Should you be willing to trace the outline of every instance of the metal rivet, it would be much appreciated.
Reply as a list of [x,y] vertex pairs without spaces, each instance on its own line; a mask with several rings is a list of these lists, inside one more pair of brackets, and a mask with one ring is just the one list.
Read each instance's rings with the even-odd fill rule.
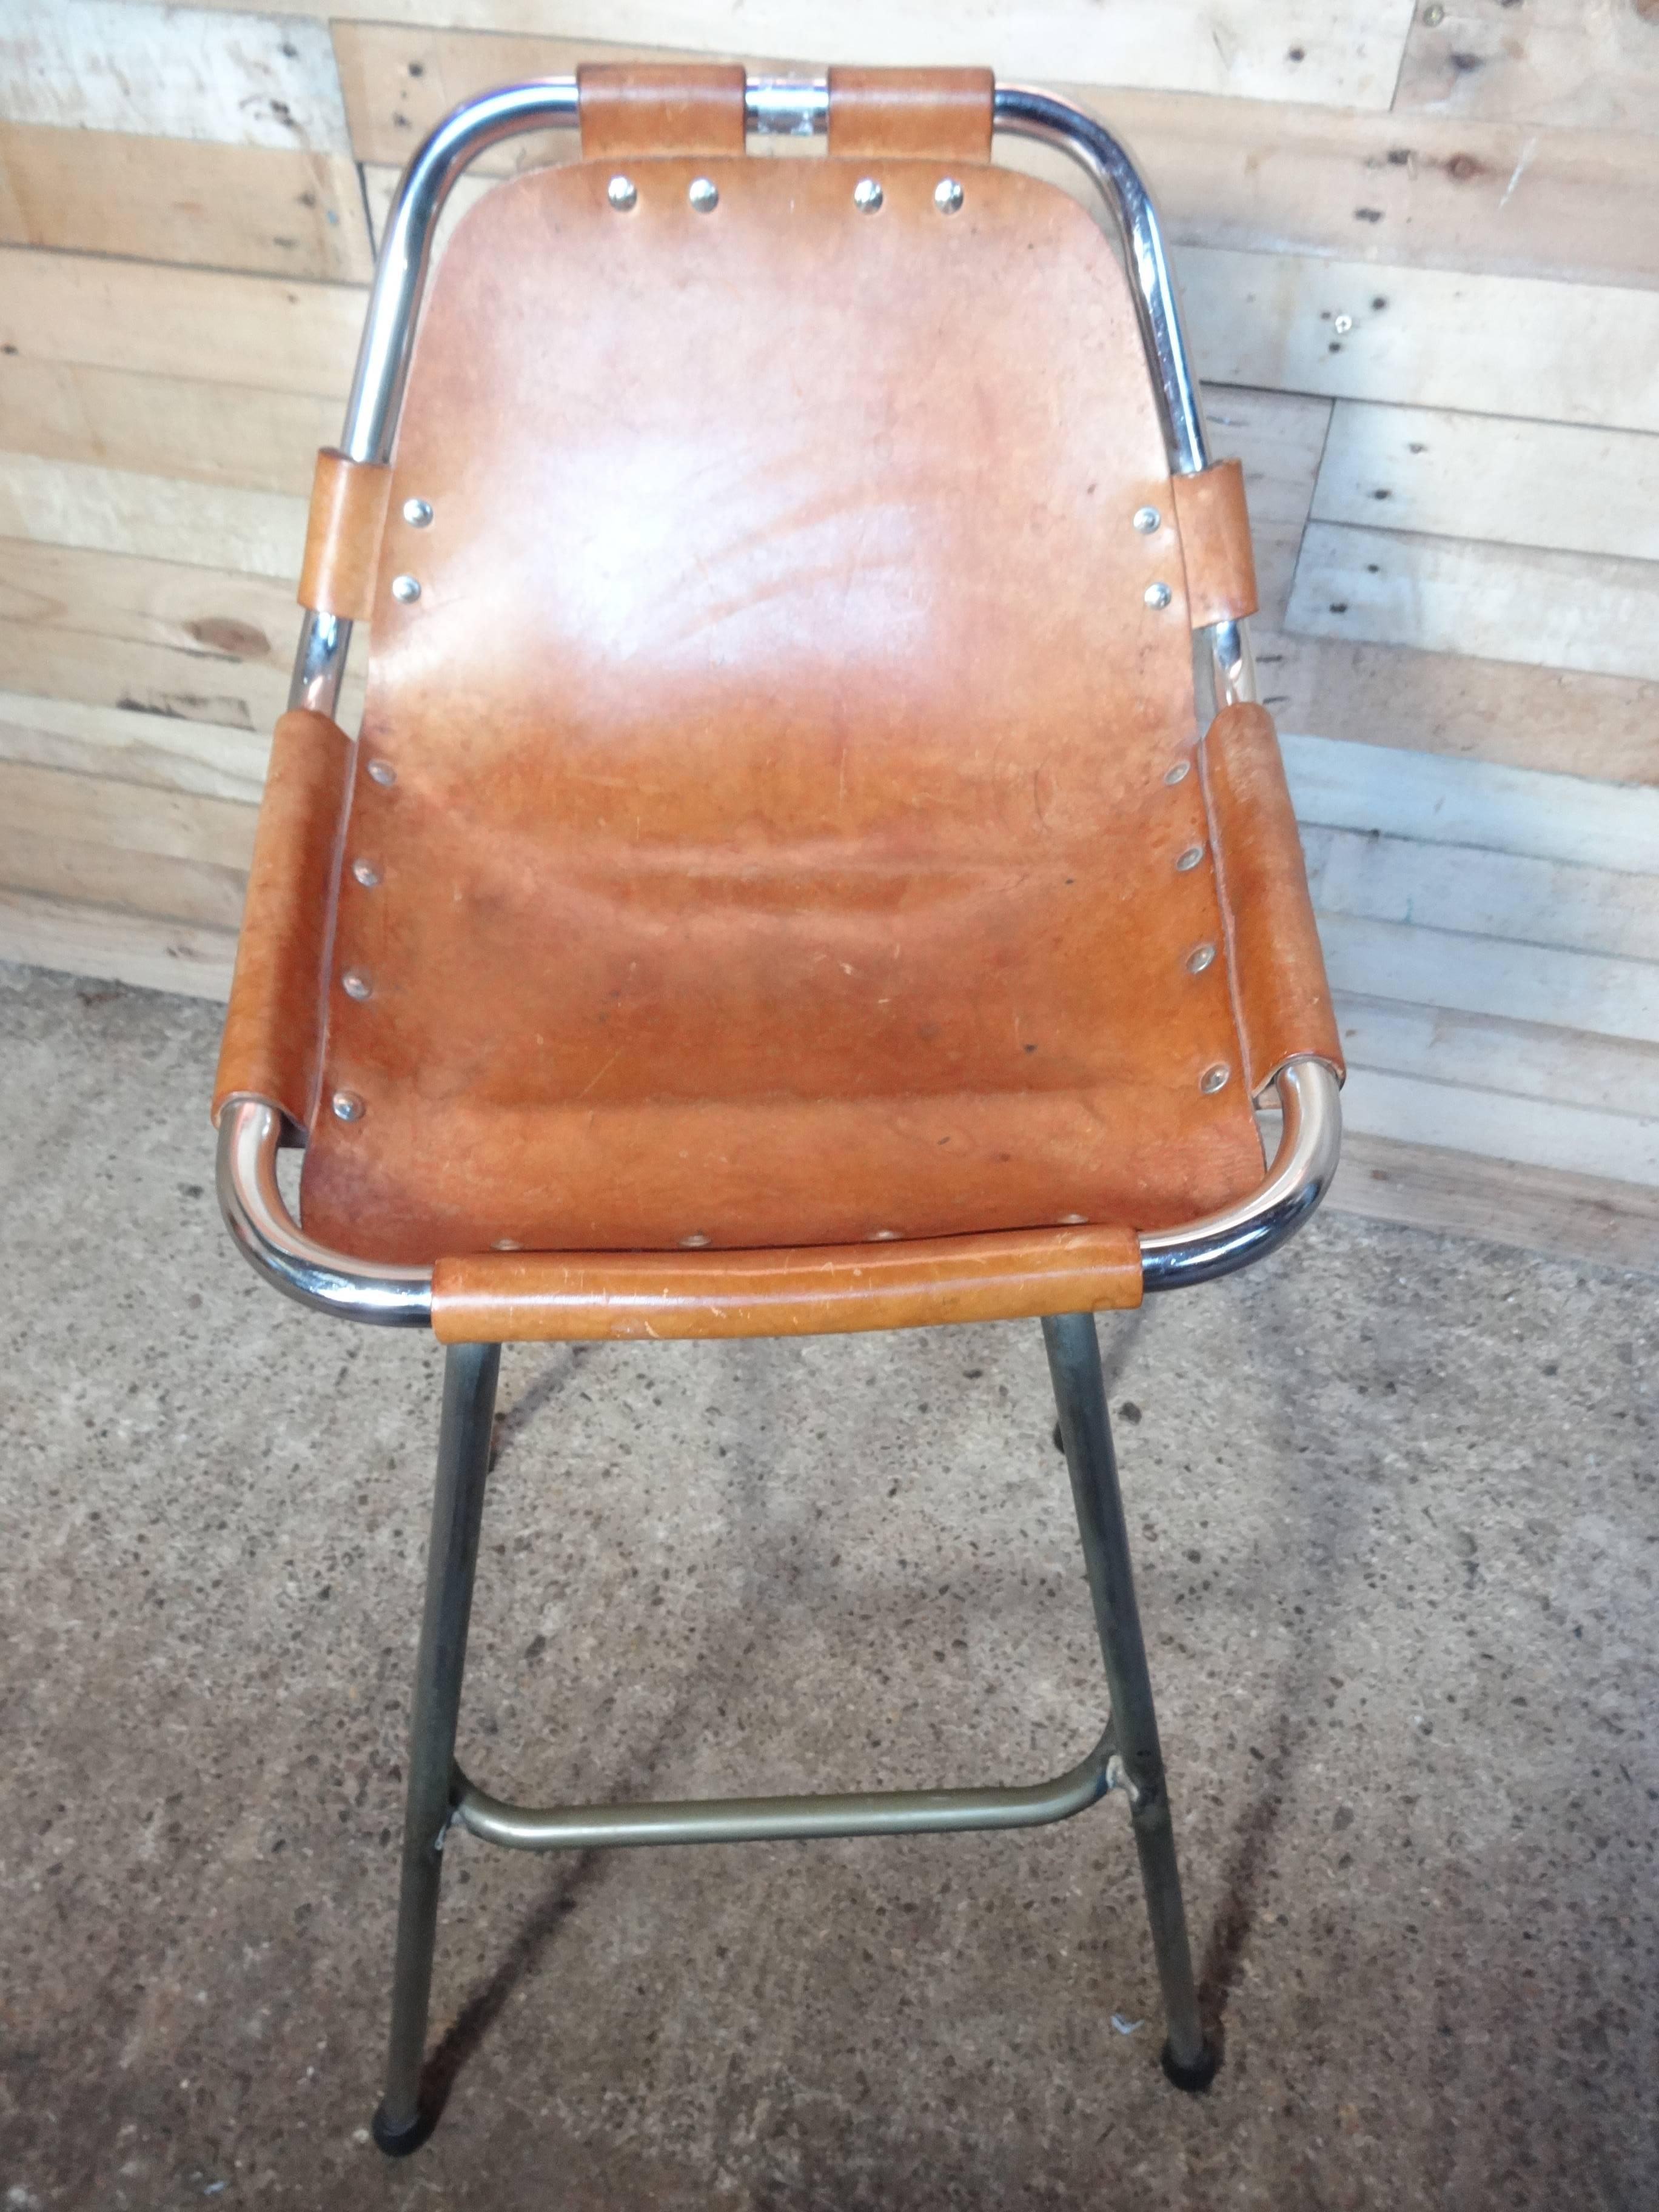
[[1181,761],[1175,763],[1165,774],[1164,780],[1166,785],[1175,786],[1185,780],[1189,772],[1190,763],[1185,761]]
[[688,196],[692,208],[702,214],[710,212],[718,205],[719,193],[714,182],[708,177],[698,177],[692,181],[689,188]]
[[410,604],[418,599],[421,594],[421,586],[414,575],[400,574],[392,580],[391,588],[393,598],[400,603]]
[[1158,531],[1162,520],[1160,511],[1153,506],[1144,506],[1136,510],[1132,519],[1134,530],[1145,535]]
[[367,766],[367,775],[378,785],[389,787],[397,781],[396,769],[389,761],[379,757],[369,760]]
[[1333,328],[1338,335],[1346,335],[1352,331],[1353,325],[1352,316],[1345,313],[1337,314],[1334,319]]
[[1188,956],[1186,964],[1189,971],[1194,975],[1201,974],[1212,965],[1216,957],[1214,945],[1205,943],[1198,945]]
[[433,509],[429,502],[422,498],[411,497],[404,503],[402,510],[403,519],[411,527],[424,528],[430,525],[433,518]]
[[362,1118],[365,1111],[364,1102],[358,1094],[343,1090],[334,1092],[331,1098],[331,1109],[336,1118],[345,1122],[354,1122]]
[[1060,1217],[1060,1225],[1080,1225],[1086,1223],[1087,1218],[1085,1214],[1079,1212],[1072,1212]]
[[371,996],[373,986],[368,977],[362,970],[348,969],[342,975],[342,985],[348,996],[356,1000],[365,1000]]
[[1200,1081],[1200,1091],[1206,1094],[1212,1094],[1220,1091],[1227,1084],[1230,1075],[1230,1069],[1224,1064],[1217,1064],[1211,1066],[1203,1073]]
[[638,197],[637,188],[630,179],[622,173],[611,176],[607,186],[607,198],[611,206],[620,211],[629,211],[636,205]]
[[380,885],[381,879],[380,872],[373,864],[365,859],[359,858],[351,863],[351,873],[357,883],[364,888],[374,888]]
[[1182,852],[1176,859],[1175,865],[1178,872],[1188,872],[1196,867],[1204,857],[1203,846],[1193,846]]
[[872,212],[878,210],[884,203],[883,187],[876,179],[866,177],[855,185],[853,194],[854,204],[860,211]]
[[902,1233],[890,1230],[880,1230],[872,1233],[868,1241],[882,1242],[890,1241],[899,1241]]
[[1160,611],[1166,608],[1170,605],[1172,595],[1170,586],[1162,581],[1157,581],[1148,586],[1144,593],[1145,603],[1149,608]]
[[690,1249],[700,1249],[707,1246],[710,1240],[706,1234],[699,1232],[683,1237],[679,1241],[681,1247]]
[[1438,27],[1444,20],[1445,9],[1440,0],[1430,0],[1430,3],[1423,10],[1422,20],[1425,26],[1431,28]]
[[963,191],[961,183],[953,178],[947,177],[941,179],[935,189],[933,198],[935,207],[943,214],[950,215],[960,210],[963,199]]
[[491,1249],[501,1252],[510,1252],[523,1249],[518,1241],[508,1237],[502,1237],[492,1241]]

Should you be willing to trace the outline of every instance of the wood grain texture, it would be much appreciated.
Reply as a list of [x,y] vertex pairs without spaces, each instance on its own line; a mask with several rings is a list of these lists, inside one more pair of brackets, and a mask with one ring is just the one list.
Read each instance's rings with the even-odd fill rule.
[[228,997],[235,948],[235,935],[228,931],[162,920],[75,901],[0,889],[0,957],[80,976],[194,996],[222,1003]]
[[1567,1171],[1524,1168],[1445,1149],[1353,1133],[1345,1138],[1342,1159],[1325,1206],[1335,1212],[1597,1265],[1639,1270],[1659,1276],[1659,1193],[1625,1182]]
[[[155,560],[0,539],[0,678],[9,690],[216,724],[267,735],[284,707],[299,616],[290,586],[269,580]],[[349,672],[346,715],[352,726],[361,709],[362,659]]]
[[0,760],[112,778],[122,783],[183,792],[257,806],[261,798],[270,748],[269,734],[161,714],[20,693],[0,692]]
[[1578,1173],[1653,1188],[1659,1187],[1659,1120],[1609,1114],[1595,1108],[1468,1089],[1378,1070],[1360,1067],[1351,1072],[1344,1092],[1345,1127],[1358,1136],[1381,1137],[1534,1167]]
[[1409,1075],[1454,1087],[1556,1101],[1638,1118],[1659,1119],[1659,1048],[1585,1031],[1510,1021],[1498,1017],[1341,994],[1336,1001],[1343,1048],[1350,1066]]
[[1659,854],[1651,874],[1560,862],[1472,846],[1460,846],[1453,852],[1422,839],[1310,826],[1302,832],[1311,892],[1318,912],[1503,939],[1518,945],[1544,945],[1659,964]]
[[1318,258],[1190,247],[1179,255],[1178,271],[1200,372],[1207,380],[1366,400],[1651,431],[1659,430],[1659,291]]
[[1292,632],[1350,638],[1607,674],[1650,682],[1659,678],[1659,563],[1313,522],[1304,534],[1285,625]]
[[0,760],[0,882],[9,888],[234,930],[239,924],[256,810],[244,804]]
[[368,295],[361,288],[207,270],[48,251],[0,247],[0,353],[27,362],[65,363],[326,398],[343,406],[350,380]]
[[1565,864],[1650,875],[1659,866],[1659,792],[1610,786],[1580,777],[1287,732],[1280,738],[1297,817],[1301,823],[1522,855]]
[[[847,0],[831,11],[806,0],[376,0],[377,21],[404,27],[528,35],[594,52],[595,42],[722,56],[793,57],[797,65],[830,62],[920,65],[988,65],[1011,81],[1088,82],[1385,109],[1393,96],[1412,1],[1279,0],[1269,9],[1255,0],[1169,0],[1153,11],[1132,0],[1034,0],[1024,7],[964,9],[941,0],[915,0],[899,9],[881,0]],[[307,0],[306,14],[332,14],[327,0]]]
[[1404,406],[1385,407],[1346,401],[1335,403],[1310,512],[1312,520],[1596,555],[1659,560],[1659,435]]
[[276,9],[235,10],[150,4],[149,0],[9,0],[0,21],[0,118],[86,131],[137,134],[201,143],[345,155],[351,149],[326,29]]
[[1659,22],[1647,0],[1528,0],[1523,12],[1510,0],[1452,0],[1432,23],[1419,10],[1407,42],[1395,103],[1401,111],[1420,110],[1463,119],[1509,118],[1556,128],[1652,132],[1659,129]]
[[[1071,61],[1054,87],[1103,117],[1126,142],[1154,186],[1168,234],[1177,244],[1328,254],[1363,260],[1655,286],[1659,269],[1636,214],[1659,189],[1659,139],[1597,131],[1538,132],[1525,125],[1415,115],[1405,127],[1397,117],[1351,107],[1136,89],[1123,82],[1082,82]],[[588,40],[337,21],[333,32],[354,149],[361,161],[398,171],[422,136],[459,101],[515,79],[570,73],[582,61],[674,51],[601,46]],[[487,151],[477,170],[496,175],[575,154],[569,134],[550,133]],[[734,56],[758,70],[788,66],[747,50]],[[997,157],[1024,162],[1018,142],[1000,139]]]
[[1323,732],[1334,738],[1631,785],[1659,784],[1659,684],[1474,658],[1469,655],[1286,635],[1255,628],[1256,662],[1262,695],[1283,729]]
[[43,544],[190,564],[289,581],[297,578],[305,541],[307,502],[287,495],[176,480],[0,450],[0,536]]
[[308,500],[317,448],[338,438],[343,408],[337,399],[63,362],[0,356],[0,447],[53,460],[102,466],[137,475],[271,492]]
[[348,156],[0,122],[0,242],[366,284],[373,273],[373,256],[357,171]]

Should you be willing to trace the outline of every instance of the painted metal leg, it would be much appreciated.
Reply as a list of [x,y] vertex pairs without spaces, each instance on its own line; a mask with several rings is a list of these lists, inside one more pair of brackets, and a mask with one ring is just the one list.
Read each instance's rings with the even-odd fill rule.
[[1044,1319],[1042,1325],[1110,1698],[1114,1731],[1131,1799],[1132,1817],[1165,2012],[1164,2071],[1176,2086],[1188,2089],[1207,2088],[1220,2063],[1202,2033],[1151,1685],[1135,1595],[1094,1318],[1087,1313]]
[[375,2142],[388,2155],[406,2155],[424,2141],[434,2116],[422,2114],[418,2092],[426,2034],[442,1862],[442,1840],[450,1814],[450,1794],[465,1656],[479,1542],[500,1356],[499,1346],[460,1346],[447,1351],[425,1598],[412,1704],[406,1807],[386,2089],[372,2125]]

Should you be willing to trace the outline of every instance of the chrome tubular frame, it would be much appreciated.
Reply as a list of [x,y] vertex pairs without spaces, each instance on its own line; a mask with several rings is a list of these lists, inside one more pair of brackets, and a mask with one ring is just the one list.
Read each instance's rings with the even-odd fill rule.
[[[389,459],[438,217],[454,180],[483,149],[520,133],[579,124],[577,80],[568,76],[528,82],[483,95],[453,112],[414,154],[396,196],[380,251],[341,443],[349,459],[370,463]],[[1091,114],[1045,91],[1000,84],[994,97],[996,129],[1056,147],[1087,172],[1121,233],[1148,359],[1152,367],[1172,472],[1195,474],[1210,463],[1202,410],[1157,211],[1123,145]],[[300,1301],[347,1317],[394,1326],[422,1326],[430,1319],[430,1270],[381,1267],[329,1251],[306,1238],[276,1187],[275,1152],[286,1136],[279,1110],[263,1099],[234,1098],[221,1113],[218,1178],[222,1206],[239,1247],[268,1279]],[[1205,1281],[1250,1263],[1286,1240],[1316,1208],[1329,1184],[1340,1145],[1340,1102],[1334,1071],[1313,1059],[1290,1062],[1274,1079],[1284,1122],[1281,1142],[1266,1182],[1243,1204],[1195,1223],[1141,1235],[1144,1279],[1149,1291]],[[350,623],[308,611],[303,618],[289,703],[335,714],[350,640]],[[746,90],[749,128],[759,133],[806,137],[828,131],[829,92],[826,80],[750,78]],[[1194,638],[1200,697],[1211,712],[1256,697],[1254,669],[1244,623],[1212,624]]]

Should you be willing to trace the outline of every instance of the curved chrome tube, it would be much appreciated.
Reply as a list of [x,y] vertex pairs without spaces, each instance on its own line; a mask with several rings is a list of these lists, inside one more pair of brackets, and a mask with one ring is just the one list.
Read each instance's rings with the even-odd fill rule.
[[[386,1326],[424,1326],[431,1317],[431,1269],[363,1261],[331,1250],[308,1238],[289,1212],[276,1181],[276,1164],[283,1121],[278,1109],[264,1100],[242,1096],[226,1102],[219,1125],[217,1186],[222,1209],[240,1250],[267,1280],[302,1304],[345,1317]],[[1145,1289],[1150,1292],[1206,1281],[1261,1259],[1294,1234],[1320,1203],[1334,1170],[1340,1147],[1340,1117],[1335,1075],[1323,1062],[1291,1061],[1276,1079],[1284,1121],[1280,1146],[1267,1180],[1249,1200],[1197,1223],[1140,1235]]]
[[431,1269],[387,1266],[341,1255],[310,1240],[291,1216],[276,1180],[276,1165],[283,1121],[279,1109],[264,1100],[242,1095],[226,1101],[220,1115],[216,1181],[220,1206],[237,1247],[264,1278],[299,1302],[346,1318],[392,1326],[425,1326],[430,1320]]
[[1244,1201],[1194,1223],[1140,1235],[1144,1290],[1151,1293],[1206,1281],[1249,1264],[1288,1240],[1318,1206],[1334,1173],[1340,1152],[1341,1124],[1338,1078],[1323,1061],[1304,1058],[1288,1062],[1275,1079],[1283,1121],[1279,1147],[1267,1181]]

